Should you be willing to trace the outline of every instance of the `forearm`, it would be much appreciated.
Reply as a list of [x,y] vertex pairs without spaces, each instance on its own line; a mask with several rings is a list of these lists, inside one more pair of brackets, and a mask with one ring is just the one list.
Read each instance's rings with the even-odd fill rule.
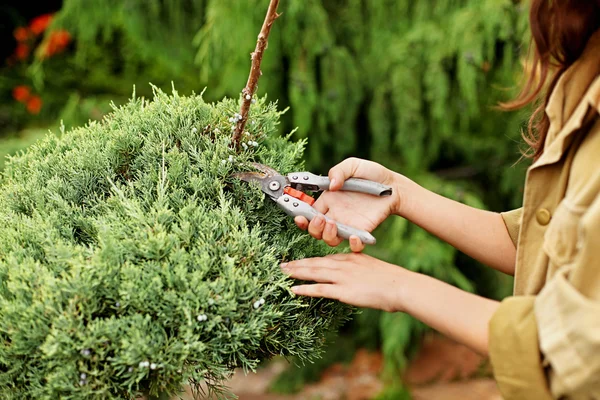
[[443,282],[422,274],[406,271],[407,276],[397,299],[398,307],[395,309],[409,314],[436,330],[486,356],[488,352],[488,323],[499,306],[499,302],[481,297],[461,290]]
[[400,207],[398,214],[445,241],[464,253],[488,266],[514,276],[516,254],[516,250],[500,214],[474,208],[436,194],[401,176],[398,184],[401,195]]

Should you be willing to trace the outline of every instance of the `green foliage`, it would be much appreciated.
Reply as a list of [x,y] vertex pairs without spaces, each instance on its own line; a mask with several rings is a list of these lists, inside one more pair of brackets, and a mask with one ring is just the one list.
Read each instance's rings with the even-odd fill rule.
[[[199,29],[204,18],[204,0],[173,0],[166,2],[157,0],[125,2],[116,0],[98,0],[90,1],[64,0],[63,7],[51,27],[60,27],[67,30],[76,37],[77,45],[75,55],[70,67],[79,74],[87,73],[82,86],[124,94],[133,83],[143,82],[140,88],[145,92],[148,80],[160,85],[169,85],[172,80],[178,87],[196,83],[193,65],[193,55],[189,50],[194,33]],[[41,81],[44,76],[41,62],[35,76]],[[108,75],[125,81],[106,81]]]
[[41,129],[29,129],[19,132],[19,135],[3,138],[3,139],[0,145],[0,171],[3,169],[7,156],[12,156],[26,149],[40,139],[44,137],[44,135],[48,133],[48,129]]
[[[298,128],[295,138],[311,137],[306,160],[312,169],[324,172],[336,162],[350,155],[373,159],[410,176],[467,165],[478,186],[472,187],[488,207],[498,209],[517,206],[522,196],[515,188],[524,176],[524,170],[507,168],[519,157],[515,143],[526,114],[497,112],[493,108],[499,100],[508,98],[515,91],[499,90],[514,86],[518,71],[521,48],[526,41],[526,7],[511,0],[425,0],[417,2],[406,0],[387,0],[376,2],[360,0],[288,0],[280,4],[281,15],[272,31],[259,89],[292,110],[282,120],[283,132]],[[83,96],[107,92],[124,96],[123,89],[136,82],[142,89],[149,80],[165,90],[173,79],[176,85],[191,91],[211,86],[210,100],[237,96],[245,83],[252,52],[268,1],[264,0],[180,0],[166,3],[155,0],[140,2],[67,0],[53,25],[73,32],[76,43],[74,57],[67,62],[69,85]],[[35,81],[54,82],[65,71],[40,62],[29,70]]]
[[[312,169],[324,172],[335,163],[350,155],[373,159],[410,176],[458,167],[467,167],[476,183],[467,189],[480,197],[489,208],[500,209],[517,206],[522,196],[515,189],[523,177],[524,169],[507,169],[518,157],[516,143],[526,114],[499,112],[493,109],[497,102],[510,96],[519,70],[521,48],[526,41],[526,7],[510,0],[411,1],[319,0],[288,0],[280,4],[282,14],[271,34],[259,89],[292,110],[282,119],[282,130],[287,131],[298,128],[295,138],[311,137],[306,160]],[[173,78],[177,86],[191,91],[211,86],[210,100],[237,96],[246,81],[251,52],[266,9],[267,0],[179,0],[175,2],[136,2],[67,0],[53,26],[65,28],[75,34],[75,54],[68,64],[80,93],[109,92],[123,94],[123,88],[134,82],[141,88],[150,80],[164,89]],[[45,64],[41,63],[32,70],[35,79],[50,83],[54,78],[43,79]]]
[[239,109],[238,101],[226,100],[209,105],[199,96],[167,95],[157,89],[153,102],[137,96],[101,121],[57,135],[50,135],[7,163],[0,185],[0,395],[4,399],[112,399],[133,398],[142,393],[175,395],[185,382],[205,382],[218,393],[227,393],[219,384],[236,366],[252,371],[260,361],[276,355],[295,356],[306,362],[318,356],[327,333],[347,318],[352,309],[335,302],[319,299],[295,298],[288,289],[293,282],[280,271],[280,261],[325,254],[328,248],[297,229],[293,223],[273,202],[265,201],[261,190],[231,177],[231,173],[248,169],[250,160],[265,163],[285,173],[302,168],[303,141],[294,143],[276,133],[280,112],[263,98],[252,107],[248,139],[261,143],[237,154],[229,146],[231,134],[229,118]]

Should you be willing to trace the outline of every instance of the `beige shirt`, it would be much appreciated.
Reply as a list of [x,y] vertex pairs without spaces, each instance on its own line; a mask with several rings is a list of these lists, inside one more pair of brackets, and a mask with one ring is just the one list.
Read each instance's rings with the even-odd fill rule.
[[496,379],[505,400],[534,400],[543,399],[600,400],[600,30],[591,37],[581,58],[563,74],[553,92],[546,110],[551,123],[542,156],[528,169],[522,208],[502,214],[508,230],[517,248],[514,295],[504,300],[490,322],[490,357]]

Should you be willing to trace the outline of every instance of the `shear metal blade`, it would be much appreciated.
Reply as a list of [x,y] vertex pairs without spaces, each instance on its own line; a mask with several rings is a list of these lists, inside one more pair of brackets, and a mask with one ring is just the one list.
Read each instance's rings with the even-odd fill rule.
[[[288,183],[287,178],[281,175],[271,168],[257,163],[252,163],[255,164],[257,169],[264,169],[265,173],[257,172],[244,172],[231,174],[232,176],[249,183],[255,183],[259,184],[262,191],[268,195],[271,199],[275,200],[283,194],[283,189]],[[268,175],[272,172],[275,175]]]
[[254,162],[249,163],[255,168],[263,173],[269,177],[274,177],[280,175],[279,172],[272,168],[266,165]]
[[253,172],[243,172],[239,173],[236,173],[232,174],[232,176],[246,182],[257,182],[262,184],[263,181],[267,178],[265,174],[261,173]]

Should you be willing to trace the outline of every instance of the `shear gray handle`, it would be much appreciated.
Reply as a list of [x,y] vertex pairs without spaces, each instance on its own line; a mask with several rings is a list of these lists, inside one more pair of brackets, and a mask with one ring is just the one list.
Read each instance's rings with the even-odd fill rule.
[[[380,183],[364,179],[356,178],[351,178],[344,182],[344,184],[340,190],[357,192],[369,194],[377,196],[388,196],[392,194],[392,188],[384,185]],[[296,172],[287,175],[290,183],[302,185],[304,189],[312,191],[318,191],[329,190],[330,185],[330,181],[329,177],[325,176],[316,175],[309,172]]]
[[[289,216],[302,216],[306,218],[310,221],[318,215],[323,215],[307,203],[301,201],[286,194],[284,194],[277,199],[277,203]],[[360,238],[363,243],[368,244],[375,244],[376,240],[368,231],[361,230],[336,222],[338,232],[338,236],[345,239],[349,239],[352,234]],[[324,216],[327,221],[331,219],[325,216]]]

